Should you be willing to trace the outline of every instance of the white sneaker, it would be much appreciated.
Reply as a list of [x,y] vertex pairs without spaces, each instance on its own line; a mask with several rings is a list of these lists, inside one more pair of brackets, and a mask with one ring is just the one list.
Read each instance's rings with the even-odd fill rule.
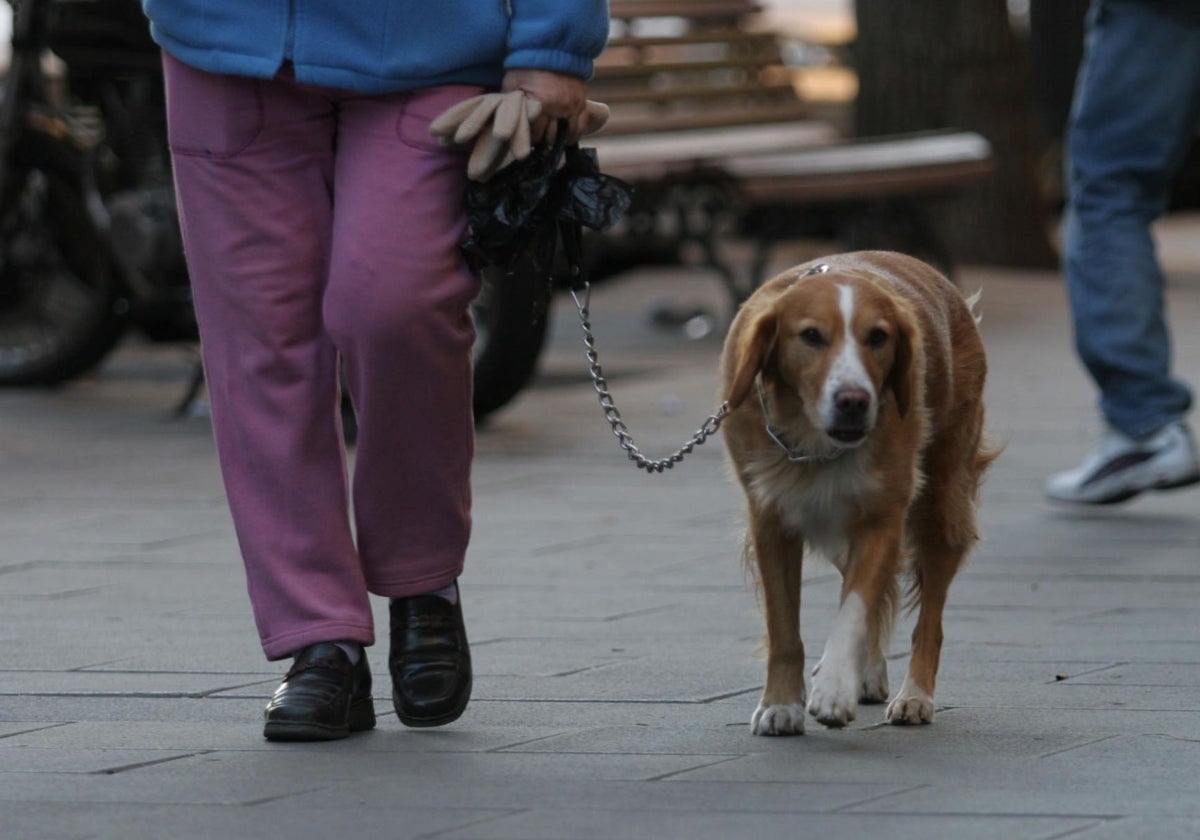
[[1078,468],[1053,475],[1046,484],[1045,492],[1050,500],[1088,504],[1109,504],[1124,501],[1146,490],[1167,490],[1200,483],[1200,459],[1190,431],[1182,421],[1176,421],[1143,440],[1135,440],[1109,427],[1100,442],[1087,456]]

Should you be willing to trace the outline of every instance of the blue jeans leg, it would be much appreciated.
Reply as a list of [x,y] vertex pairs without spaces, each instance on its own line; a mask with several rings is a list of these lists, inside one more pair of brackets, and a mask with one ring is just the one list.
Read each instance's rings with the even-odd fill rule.
[[1164,309],[1162,276],[1149,226],[1165,209],[1172,179],[1196,131],[1200,110],[1200,7],[1194,0],[1096,0],[1090,11],[1086,53],[1077,84],[1068,137],[1068,205],[1065,248],[1065,271],[1073,315],[1077,352],[1100,390],[1100,408],[1110,424],[1131,437],[1143,438],[1184,415],[1192,404],[1189,386],[1171,375],[1171,347]]

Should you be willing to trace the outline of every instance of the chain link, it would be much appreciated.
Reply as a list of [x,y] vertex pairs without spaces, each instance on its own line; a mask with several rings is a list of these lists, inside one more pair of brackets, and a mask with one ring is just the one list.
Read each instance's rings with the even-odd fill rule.
[[590,284],[584,282],[581,299],[580,290],[571,289],[572,296],[578,309],[590,375],[604,415],[621,447],[637,467],[651,473],[660,473],[672,467],[718,431],[729,410],[728,402],[722,402],[715,413],[708,416],[698,430],[675,452],[663,459],[651,459],[642,454],[629,432],[614,401],[598,360],[589,312],[591,291]]

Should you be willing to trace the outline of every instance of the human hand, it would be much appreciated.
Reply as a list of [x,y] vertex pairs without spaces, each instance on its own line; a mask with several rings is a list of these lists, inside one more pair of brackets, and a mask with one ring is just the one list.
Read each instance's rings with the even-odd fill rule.
[[573,142],[587,134],[596,133],[607,121],[610,111],[605,104],[588,100],[586,85],[580,77],[543,70],[517,68],[507,71],[502,83],[502,91],[522,90],[531,100],[541,104],[541,114],[535,118],[531,117],[531,139],[534,144],[554,141],[559,119],[568,120],[569,140]]

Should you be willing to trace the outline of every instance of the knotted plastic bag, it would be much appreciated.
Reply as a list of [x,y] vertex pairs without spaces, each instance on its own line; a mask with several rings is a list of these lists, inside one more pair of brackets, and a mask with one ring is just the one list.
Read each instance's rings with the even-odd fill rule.
[[531,316],[539,316],[553,291],[558,249],[561,241],[567,274],[577,288],[585,283],[582,249],[582,228],[604,232],[619,220],[632,202],[632,187],[617,178],[601,173],[595,150],[565,145],[566,125],[560,124],[555,144],[535,147],[529,156],[502,169],[486,182],[469,182],[467,190],[468,235],[461,248],[476,269],[495,265],[507,276],[526,270],[544,281],[545,291]]

